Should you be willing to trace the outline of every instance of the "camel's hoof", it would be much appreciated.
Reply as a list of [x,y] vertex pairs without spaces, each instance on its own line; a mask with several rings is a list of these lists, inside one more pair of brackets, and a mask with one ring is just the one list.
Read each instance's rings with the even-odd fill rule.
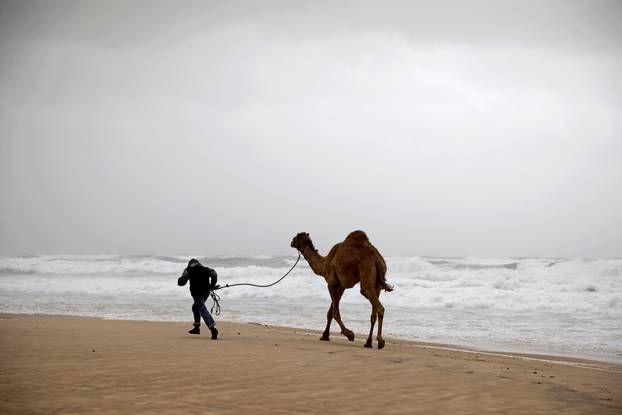
[[371,340],[367,340],[367,341],[364,345],[365,348],[372,348],[372,342]]
[[329,341],[329,337],[324,335],[323,334],[320,338],[320,340],[325,341]]
[[349,341],[354,341],[355,337],[354,333],[350,330],[345,330],[341,333],[343,334],[347,337]]
[[382,349],[385,345],[385,341],[381,339],[382,340],[378,340],[378,349]]

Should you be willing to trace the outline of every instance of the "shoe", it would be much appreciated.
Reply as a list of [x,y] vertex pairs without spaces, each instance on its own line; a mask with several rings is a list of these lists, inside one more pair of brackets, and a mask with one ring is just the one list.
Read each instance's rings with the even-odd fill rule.
[[211,334],[211,338],[212,340],[216,340],[218,336],[218,331],[216,327],[210,327]]
[[196,335],[200,334],[200,330],[199,326],[195,326],[194,328],[187,332],[190,334],[196,334]]

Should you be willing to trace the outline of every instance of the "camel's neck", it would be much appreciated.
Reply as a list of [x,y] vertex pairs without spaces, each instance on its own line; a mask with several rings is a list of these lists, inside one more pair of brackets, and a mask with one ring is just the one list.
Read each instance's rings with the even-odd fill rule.
[[322,256],[311,246],[310,246],[303,250],[303,255],[309,264],[314,273],[321,276],[324,276],[325,262],[326,258]]

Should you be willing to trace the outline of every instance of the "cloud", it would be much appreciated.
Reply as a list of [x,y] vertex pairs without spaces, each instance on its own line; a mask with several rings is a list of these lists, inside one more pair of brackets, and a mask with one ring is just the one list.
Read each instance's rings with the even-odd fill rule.
[[164,2],[138,14],[139,3],[85,4],[68,2],[66,7],[11,5],[0,12],[1,41],[0,104],[2,193],[13,202],[2,209],[0,249],[6,252],[255,253],[287,252],[291,235],[304,229],[315,235],[324,250],[355,228],[365,228],[387,253],[451,255],[620,255],[622,227],[617,214],[622,206],[621,87],[622,63],[617,26],[611,24],[620,6],[603,2],[587,11],[584,3],[553,3],[546,9],[529,4],[482,3],[466,10],[458,3],[441,10],[422,3],[392,3],[385,8],[374,4],[347,3],[294,6],[284,3],[256,6],[191,3],[177,9]]

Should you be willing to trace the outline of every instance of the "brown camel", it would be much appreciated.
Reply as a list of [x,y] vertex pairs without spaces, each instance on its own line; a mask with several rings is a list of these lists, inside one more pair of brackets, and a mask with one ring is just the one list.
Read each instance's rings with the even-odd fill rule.
[[349,234],[344,241],[335,245],[325,257],[321,256],[313,244],[308,233],[298,233],[291,242],[291,247],[295,248],[305,257],[314,273],[325,278],[332,301],[327,314],[327,325],[320,339],[325,341],[329,340],[330,326],[333,318],[338,322],[342,332],[350,341],[354,341],[354,333],[345,326],[340,317],[339,302],[345,290],[354,286],[360,282],[360,293],[371,302],[372,308],[370,333],[364,347],[372,347],[372,338],[376,317],[378,321],[378,332],[377,336],[378,348],[383,349],[385,342],[382,337],[382,325],[384,313],[384,308],[379,299],[380,291],[383,289],[389,292],[393,289],[385,280],[386,265],[382,256],[369,240],[363,231],[357,230]]

